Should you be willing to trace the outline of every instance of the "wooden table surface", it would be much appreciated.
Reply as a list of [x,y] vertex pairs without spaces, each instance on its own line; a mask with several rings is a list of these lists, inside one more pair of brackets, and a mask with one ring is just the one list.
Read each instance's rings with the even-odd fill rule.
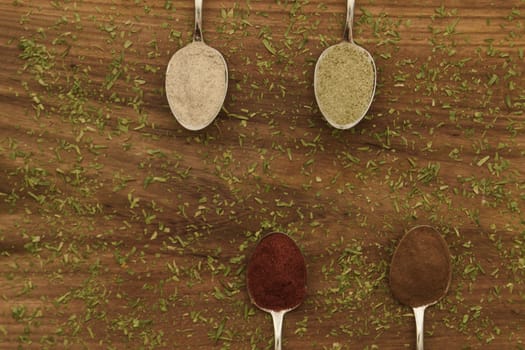
[[229,67],[229,89],[223,110],[212,125],[197,133],[184,130],[171,115],[163,90],[165,66],[173,53],[192,40],[193,2],[177,0],[153,1],[55,1],[1,0],[0,5],[0,225],[0,349],[195,349],[272,349],[271,318],[250,304],[245,285],[245,265],[259,237],[273,230],[288,232],[303,250],[308,266],[308,297],[301,307],[285,316],[284,349],[414,349],[415,333],[411,310],[393,300],[388,287],[388,266],[396,244],[407,229],[424,223],[437,227],[451,248],[454,270],[450,291],[440,303],[426,311],[426,344],[428,349],[523,349],[525,345],[525,161],[524,0],[375,0],[357,1],[354,32],[355,40],[373,54],[378,70],[378,89],[370,111],[361,123],[347,132],[333,129],[322,119],[315,102],[312,85],[315,62],[322,50],[342,38],[345,1],[224,1],[208,0],[204,6],[204,39],[224,54]]

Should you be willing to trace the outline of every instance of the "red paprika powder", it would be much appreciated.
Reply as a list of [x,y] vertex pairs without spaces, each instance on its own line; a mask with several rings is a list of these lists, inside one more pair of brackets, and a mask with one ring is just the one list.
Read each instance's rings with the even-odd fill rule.
[[250,296],[253,302],[262,309],[277,311],[292,309],[298,306],[304,300],[306,293],[306,266],[304,258],[300,250],[293,240],[287,235],[282,233],[274,232],[263,237],[252,254],[247,269],[247,285]]

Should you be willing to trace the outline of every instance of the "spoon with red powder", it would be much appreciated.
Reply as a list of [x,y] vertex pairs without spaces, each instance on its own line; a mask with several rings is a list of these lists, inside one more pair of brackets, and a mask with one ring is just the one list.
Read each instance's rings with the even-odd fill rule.
[[275,341],[275,350],[281,350],[282,330],[283,319],[286,313],[298,307],[304,299],[306,294],[306,266],[304,258],[296,243],[285,233],[273,232],[263,237],[254,250],[247,267],[247,288],[251,300],[258,308],[271,314],[273,321]]
[[452,270],[450,253],[447,244],[441,235],[433,228],[429,226],[417,226],[407,232],[400,241],[394,253],[390,267],[390,286],[392,293],[397,300],[413,309],[416,325],[416,341],[418,350],[424,350],[423,336],[424,314],[426,308],[438,302],[447,292],[450,284]]

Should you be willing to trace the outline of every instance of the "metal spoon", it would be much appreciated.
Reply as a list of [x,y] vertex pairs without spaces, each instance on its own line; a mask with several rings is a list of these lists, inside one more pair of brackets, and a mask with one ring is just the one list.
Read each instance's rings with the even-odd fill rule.
[[220,52],[204,43],[202,32],[202,0],[195,0],[195,26],[193,36],[193,42],[176,52],[171,58],[167,66],[165,86],[166,93],[171,112],[179,123],[188,130],[199,130],[204,128],[212,122],[221,110],[227,92],[228,82],[228,71],[226,62]]
[[[407,232],[403,237],[399,243],[394,254],[390,268],[390,286],[395,297],[402,303],[412,308],[414,314],[416,326],[416,342],[417,350],[424,350],[424,315],[426,308],[435,304],[446,294],[450,286],[452,270],[448,246],[442,236],[433,228],[429,226],[417,226]],[[441,274],[436,274],[435,278],[426,280],[424,283],[430,283],[433,287],[432,292],[428,295],[423,295],[415,290],[410,290],[407,288],[406,279],[415,280],[417,274],[419,277],[424,271],[420,266],[427,264],[425,269],[433,268],[434,272],[440,270]],[[436,261],[430,261],[429,255],[425,254],[425,249],[429,247],[428,240],[434,240],[434,243],[439,243],[439,249],[432,252],[440,255]],[[407,245],[410,241],[418,243],[412,245],[412,249],[407,249]],[[404,277],[398,271],[405,270]],[[405,259],[400,258],[401,254],[405,254]],[[409,255],[412,261],[408,262],[407,257]],[[429,276],[426,273],[423,279]]]
[[[256,296],[254,290],[259,286],[249,277],[255,270],[259,270],[262,266],[256,266],[253,262],[253,256],[248,265],[247,271],[247,286],[249,295],[252,302],[260,309],[271,314],[274,330],[274,339],[275,343],[274,348],[276,350],[281,350],[282,346],[282,329],[284,317],[286,313],[295,309],[301,304],[304,298],[306,288],[305,284],[300,287],[303,289],[302,298],[293,305],[289,305],[284,309],[271,309],[260,305],[265,303]],[[256,250],[261,246],[261,242],[270,237],[274,238],[278,236],[285,237],[288,241],[289,248],[293,249],[300,255],[300,251],[295,242],[284,233],[277,232],[273,232],[262,238]],[[301,256],[302,261],[299,267],[304,271],[304,282],[306,279],[306,265],[301,254]],[[281,251],[279,252],[275,252],[275,254],[284,253]],[[273,272],[272,277],[276,274]],[[272,262],[268,261],[268,265]]]
[[266,309],[259,306],[255,303],[258,308],[266,312],[270,313],[273,322],[274,332],[274,350],[282,350],[282,328],[284,316],[287,312],[291,311],[297,307],[289,309],[277,311]]
[[[324,50],[320,56],[315,67],[314,80],[314,90],[317,103],[322,114],[329,124],[334,127],[340,129],[348,129],[359,123],[366,114],[372,102],[376,87],[376,68],[375,63],[370,53],[363,48],[355,44],[352,31],[354,12],[355,0],[347,0],[347,8],[346,19],[343,37],[343,41]],[[338,89],[335,83],[342,78],[336,75],[327,75],[320,72],[326,69],[331,69],[323,65],[329,65],[330,60],[338,50],[344,50],[355,53],[355,57],[359,58],[359,64],[371,66],[366,68],[367,74],[362,76],[362,82],[352,81],[347,81],[343,89]],[[348,67],[348,72],[352,71],[355,66],[355,62],[349,56],[345,62],[338,62],[338,64],[343,64]],[[342,98],[332,99],[338,101],[331,101],[326,95],[339,93],[348,95],[352,94],[351,98]],[[367,90],[357,89],[357,83],[363,84],[360,86],[366,86]],[[356,103],[359,105],[349,113],[350,105]],[[324,86],[323,90],[320,86]]]

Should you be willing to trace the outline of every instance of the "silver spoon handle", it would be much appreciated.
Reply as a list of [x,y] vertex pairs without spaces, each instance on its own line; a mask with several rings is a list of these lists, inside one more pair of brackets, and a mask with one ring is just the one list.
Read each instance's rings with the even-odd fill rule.
[[354,43],[353,38],[352,27],[353,29],[353,20],[354,14],[355,0],[347,0],[347,8],[346,19],[343,37],[343,40],[352,43]]
[[195,0],[195,27],[193,35],[193,41],[203,41],[202,28],[202,14],[203,0]]
[[275,344],[274,349],[277,350],[281,350],[282,345],[282,328],[285,311],[271,311],[272,321],[273,319],[274,333]]
[[414,316],[415,316],[416,330],[416,338],[417,350],[424,350],[424,316],[425,310],[427,306],[419,306],[421,307],[417,307],[413,308]]

